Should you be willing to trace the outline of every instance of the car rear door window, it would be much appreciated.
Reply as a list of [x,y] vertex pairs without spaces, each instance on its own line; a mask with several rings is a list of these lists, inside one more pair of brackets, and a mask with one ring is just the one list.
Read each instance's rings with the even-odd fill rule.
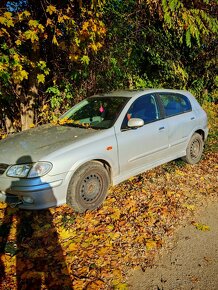
[[192,110],[190,102],[186,96],[179,94],[160,93],[159,92],[159,96],[165,111],[165,116],[168,117],[180,114],[191,111]]

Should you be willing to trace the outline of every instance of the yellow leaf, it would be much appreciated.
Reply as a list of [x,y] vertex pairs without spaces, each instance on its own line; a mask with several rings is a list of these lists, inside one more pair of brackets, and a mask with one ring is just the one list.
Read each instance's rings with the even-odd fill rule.
[[61,239],[67,239],[71,237],[72,233],[70,231],[63,229],[62,229],[59,234]]
[[50,5],[48,6],[47,7],[46,12],[48,12],[51,16],[53,13],[57,13],[55,12],[57,11],[55,6],[51,5]]
[[46,22],[46,26],[48,26],[53,24],[52,20],[49,18],[48,18]]
[[105,288],[105,283],[101,280],[96,280],[91,282],[87,285],[86,289],[88,290],[92,290],[103,289]]
[[69,251],[74,251],[78,249],[78,244],[75,243],[71,243],[68,248]]
[[41,24],[39,24],[38,27],[39,30],[41,30],[41,32],[44,32],[44,26]]
[[103,247],[97,252],[99,256],[103,256],[110,251],[107,251],[110,249],[107,247]]
[[38,26],[38,21],[36,20],[31,20],[33,19],[29,20],[28,24],[30,25],[28,26],[31,26],[35,28]]
[[90,48],[94,51],[96,52],[98,49],[97,45],[95,43],[91,43],[93,44],[90,44]]
[[116,209],[115,207],[114,212],[111,216],[112,219],[117,220],[120,218],[121,211],[117,208]]
[[183,207],[187,208],[188,210],[192,210],[192,212],[195,208],[195,205],[185,204],[183,204]]
[[147,250],[151,250],[155,248],[157,243],[155,242],[157,241],[149,240],[146,242],[146,248]]
[[117,290],[128,290],[128,285],[125,283],[120,283],[116,285],[115,285],[114,289]]
[[44,83],[45,81],[45,75],[43,74],[38,74],[37,77],[38,83]]
[[86,55],[85,55],[81,58],[81,62],[84,64],[88,65],[90,61],[90,58]]
[[13,56],[13,58],[17,63],[20,59],[20,58],[18,54],[16,52]]
[[9,19],[6,23],[7,27],[11,27],[9,26],[14,27],[14,23],[13,23],[12,19]]
[[10,19],[12,18],[12,13],[10,12],[5,12],[4,14],[5,18]]
[[114,228],[114,226],[115,225],[111,224],[107,226],[107,230],[108,228],[111,232]]
[[30,16],[31,15],[29,11],[25,10],[23,13],[26,17]]
[[175,172],[175,174],[180,176],[184,176],[184,173],[180,170],[177,169]]
[[18,46],[22,44],[21,39],[20,41],[19,39],[15,41],[16,45]]
[[52,41],[52,43],[58,46],[58,42],[56,36],[54,34]]
[[0,22],[1,24],[5,24],[7,20],[5,17],[1,16],[0,17]]
[[20,83],[18,82],[25,80],[23,79],[28,79],[28,73],[27,71],[20,69],[22,70],[15,71],[13,74],[13,76],[15,83]]
[[35,31],[33,30],[27,30],[24,34],[27,40],[29,39],[33,43],[39,39]]
[[196,227],[195,228],[201,231],[210,231],[210,227],[206,225],[198,223],[194,223],[192,224]]
[[63,23],[65,19],[66,20],[71,19],[66,15],[58,15],[58,23]]
[[83,23],[82,30],[87,30],[87,29],[89,25],[89,21],[88,23],[87,21]]

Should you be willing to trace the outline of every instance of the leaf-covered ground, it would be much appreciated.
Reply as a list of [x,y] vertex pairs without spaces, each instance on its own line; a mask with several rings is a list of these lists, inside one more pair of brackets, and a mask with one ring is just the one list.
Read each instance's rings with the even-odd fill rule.
[[167,235],[172,234],[174,229],[181,219],[185,219],[189,213],[193,211],[201,200],[217,193],[217,167],[218,153],[207,153],[198,165],[188,165],[179,160],[154,169],[127,181],[111,189],[108,198],[100,209],[84,214],[76,214],[68,206],[63,206],[53,209],[36,212],[21,211],[16,209],[6,208],[4,204],[0,204],[0,234],[1,250],[0,269],[1,273],[0,277],[1,289],[129,289],[125,282],[126,275],[130,268],[140,265],[143,269],[151,263],[156,251],[161,247]]

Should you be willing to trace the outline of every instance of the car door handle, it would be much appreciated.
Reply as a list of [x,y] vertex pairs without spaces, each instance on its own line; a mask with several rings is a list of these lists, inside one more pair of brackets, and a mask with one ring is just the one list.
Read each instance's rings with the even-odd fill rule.
[[160,131],[165,129],[164,125],[163,127],[160,127],[159,130]]
[[196,117],[191,117],[191,120],[194,120],[195,118]]

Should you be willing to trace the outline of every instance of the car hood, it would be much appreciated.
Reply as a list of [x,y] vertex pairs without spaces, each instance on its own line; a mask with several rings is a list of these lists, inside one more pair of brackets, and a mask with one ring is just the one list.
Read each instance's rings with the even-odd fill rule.
[[35,162],[41,160],[49,154],[59,149],[81,140],[89,136],[97,133],[97,131],[93,129],[88,128],[78,128],[67,126],[52,125],[48,124],[24,131],[10,136],[0,141],[0,163],[13,164],[20,164],[30,162]]

